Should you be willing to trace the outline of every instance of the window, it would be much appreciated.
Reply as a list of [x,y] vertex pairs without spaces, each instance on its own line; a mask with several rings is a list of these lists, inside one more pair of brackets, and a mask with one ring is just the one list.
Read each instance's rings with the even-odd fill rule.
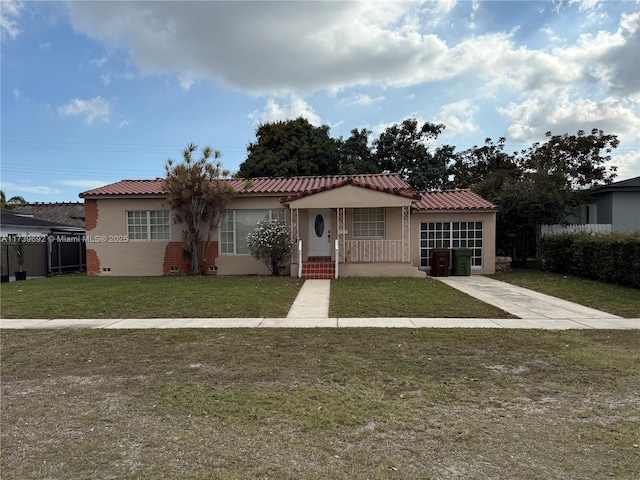
[[353,236],[356,238],[362,237],[371,238],[384,238],[385,234],[385,209],[381,207],[379,208],[353,208]]
[[421,267],[430,267],[431,261],[431,251],[436,248],[468,248],[472,250],[471,263],[472,267],[482,267],[483,263],[483,222],[426,222],[420,224],[420,249]]
[[235,255],[249,254],[246,239],[248,234],[253,233],[259,220],[275,220],[285,223],[285,209],[278,209],[276,210],[226,210],[219,224],[220,246],[220,254]]
[[158,240],[170,240],[170,232],[171,228],[170,221],[170,211],[127,211],[127,232],[129,240],[153,241]]

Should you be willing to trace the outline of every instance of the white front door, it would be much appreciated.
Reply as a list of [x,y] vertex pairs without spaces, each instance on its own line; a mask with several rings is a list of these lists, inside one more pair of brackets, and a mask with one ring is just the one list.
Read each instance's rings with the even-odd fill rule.
[[310,209],[308,213],[308,257],[331,257],[331,209]]

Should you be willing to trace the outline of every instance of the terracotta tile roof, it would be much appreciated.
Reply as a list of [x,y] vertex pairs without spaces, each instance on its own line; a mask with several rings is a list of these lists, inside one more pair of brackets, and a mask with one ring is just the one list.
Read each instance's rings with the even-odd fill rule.
[[[497,210],[496,206],[469,190],[453,190],[438,192],[427,192],[417,193],[411,190],[410,186],[396,174],[373,174],[369,175],[338,175],[334,176],[280,177],[275,178],[267,177],[248,179],[225,179],[237,194],[280,195],[284,204],[299,198],[346,185],[352,185],[397,195],[417,200],[412,207],[414,211],[453,210]],[[152,180],[125,180],[81,193],[80,198],[131,196],[162,196],[166,193],[162,190],[163,178]]]
[[[391,191],[410,190],[410,186],[397,175],[393,174],[348,175],[327,176],[306,176],[285,178],[281,177],[274,178],[264,177],[249,179],[224,179],[239,194],[268,194],[295,195],[303,193],[321,191],[351,182],[354,184],[383,191]],[[163,179],[158,178],[154,180],[125,180],[81,193],[80,198],[99,196],[131,196],[164,195],[162,187]]]
[[365,176],[355,176],[343,178],[337,177],[332,177],[336,181],[329,183],[326,182],[319,185],[312,185],[307,189],[281,199],[281,203],[288,203],[303,197],[348,185],[352,185],[363,188],[401,196],[415,200],[419,199],[419,195],[412,190],[409,185],[396,176],[391,177],[395,180],[399,180],[399,183],[393,182],[380,182],[378,177],[376,177],[377,182],[369,182],[370,178],[365,178]]
[[156,196],[165,194],[162,188],[163,182],[163,178],[157,178],[154,180],[122,180],[118,182],[80,193],[80,198],[99,196],[141,196],[152,195]]
[[412,205],[413,211],[418,211],[467,210],[497,210],[496,206],[474,193],[469,189],[463,189],[461,190],[455,190],[424,192],[420,192],[420,200]]

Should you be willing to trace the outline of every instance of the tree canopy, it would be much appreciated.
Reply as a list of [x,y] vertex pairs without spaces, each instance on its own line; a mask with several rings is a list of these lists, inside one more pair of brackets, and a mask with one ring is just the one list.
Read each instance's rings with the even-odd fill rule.
[[611,159],[610,154],[619,144],[616,135],[606,135],[600,130],[594,128],[588,136],[582,129],[575,135],[553,135],[548,131],[545,143],[536,143],[527,149],[509,154],[504,149],[506,139],[500,138],[497,143],[487,138],[484,146],[471,148],[458,154],[449,169],[449,188],[470,188],[499,207],[497,218],[497,248],[522,260],[536,255],[538,227],[543,224],[565,223],[589,198],[589,187],[611,183],[615,177],[616,167],[606,165]]
[[[207,260],[209,248],[213,233],[216,229],[227,204],[234,192],[225,182],[221,181],[221,177],[227,176],[229,172],[223,170],[218,160],[221,156],[220,152],[207,146],[202,149],[200,158],[196,160],[193,156],[197,149],[197,145],[189,144],[182,152],[182,162],[176,164],[172,159],[168,159],[165,165],[166,177],[164,181],[164,188],[168,196],[167,200],[171,208],[175,213],[174,222],[184,224],[183,237],[185,254],[191,261],[190,275],[200,275]],[[216,160],[214,164],[210,159]]]
[[422,190],[442,188],[446,182],[447,167],[454,150],[451,146],[440,147],[432,153],[429,148],[429,142],[435,140],[446,127],[442,124],[434,124],[427,122],[420,127],[416,119],[406,119],[400,124],[395,124],[387,128],[372,144],[375,151],[375,157],[380,170],[400,174],[415,190]]
[[446,168],[453,155],[454,148],[447,145],[431,151],[428,145],[445,129],[444,125],[427,123],[420,126],[416,119],[409,119],[389,127],[370,143],[369,138],[372,132],[367,129],[352,129],[348,138],[332,139],[329,134],[330,126],[315,127],[302,117],[292,120],[261,124],[256,130],[256,140],[247,146],[248,155],[236,175],[243,178],[271,176],[326,175],[376,173],[385,171],[398,173],[417,190],[440,188],[444,186],[446,179]]
[[0,190],[0,208],[13,209],[23,205],[27,204],[27,201],[21,196],[13,196],[7,200],[6,195],[4,191]]
[[313,126],[305,119],[300,117],[294,120],[282,121],[261,124],[256,130],[256,141],[249,144],[247,148],[248,154],[247,159],[240,166],[237,177],[248,178],[267,176],[277,176],[324,175],[337,173],[337,144],[329,135],[329,127],[325,125],[318,127]]

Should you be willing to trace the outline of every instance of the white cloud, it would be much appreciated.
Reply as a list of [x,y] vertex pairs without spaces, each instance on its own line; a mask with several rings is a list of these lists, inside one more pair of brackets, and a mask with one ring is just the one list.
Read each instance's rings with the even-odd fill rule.
[[355,95],[354,95],[348,99],[343,100],[341,103],[350,106],[370,106],[377,103],[383,102],[386,98],[383,96],[373,98],[366,94],[360,93]]
[[86,189],[91,189],[100,187],[106,185],[111,182],[99,180],[92,180],[86,179],[88,180],[68,180],[58,181],[57,183],[62,185],[81,188]]
[[612,155],[611,164],[618,167],[616,181],[640,176],[640,151],[630,151],[623,154]]
[[101,75],[101,83],[106,86],[108,86],[111,82],[111,76],[108,72],[107,74]]
[[568,4],[578,4],[579,6],[579,11],[582,12],[593,9],[596,7],[600,0],[570,0]]
[[21,11],[23,7],[23,1],[4,0],[1,2],[0,15],[0,38],[3,40],[16,38],[21,32],[21,30],[18,25],[18,20],[21,15]]
[[[17,194],[24,193],[28,193],[42,195],[52,195],[59,194],[61,191],[57,189],[46,186],[36,186],[25,183],[0,182],[1,189],[6,193],[11,192],[9,196],[13,196],[15,191]],[[29,200],[28,198],[25,200]]]
[[318,126],[322,125],[321,118],[316,114],[311,106],[300,96],[292,95],[280,103],[274,98],[269,98],[265,106],[262,111],[254,111],[247,116],[254,124],[258,124],[293,119],[300,117],[307,119],[313,125]]
[[118,129],[120,129],[126,126],[131,124],[132,122],[130,120],[126,120],[126,119],[120,122],[118,126]]
[[640,128],[640,117],[636,108],[610,96],[602,101],[595,101],[587,99],[572,100],[565,94],[564,96],[531,98],[519,104],[511,103],[503,108],[498,108],[498,112],[513,119],[507,130],[508,139],[527,144],[543,140],[545,132],[550,131],[554,134],[560,134],[567,133],[574,134],[579,130],[590,131],[594,128],[600,129],[607,133],[618,135],[622,139],[631,140],[634,144],[638,143]]
[[108,102],[99,96],[89,100],[78,99],[78,98],[72,100],[67,104],[58,109],[59,114],[65,116],[84,116],[86,123],[91,124],[95,118],[102,120],[104,122],[109,122],[110,110],[110,106]]
[[15,87],[13,91],[13,95],[15,100],[20,100],[21,98],[21,93],[18,87]]
[[49,52],[52,48],[52,44],[49,42],[39,43],[39,50],[42,52]]
[[478,131],[478,127],[473,118],[478,111],[478,107],[472,104],[470,100],[464,99],[459,101],[442,106],[437,117],[436,123],[445,123],[447,134],[457,134]]
[[103,65],[107,62],[107,58],[103,56],[103,57],[98,58],[90,60],[90,65],[94,66],[99,67]]

